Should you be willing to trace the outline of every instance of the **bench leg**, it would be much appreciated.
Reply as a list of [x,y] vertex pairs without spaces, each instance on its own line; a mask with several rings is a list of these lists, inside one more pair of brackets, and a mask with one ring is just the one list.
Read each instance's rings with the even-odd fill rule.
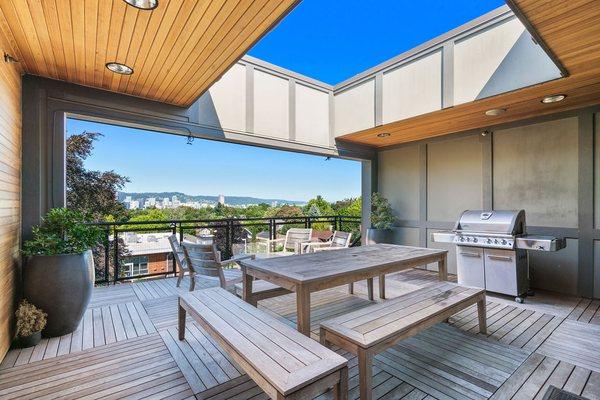
[[359,350],[358,353],[359,378],[360,392],[360,400],[372,400],[372,355],[367,351],[363,350]]
[[327,346],[326,335],[326,330],[322,327],[321,326],[319,336],[319,340],[320,344],[326,347],[329,347]]
[[350,283],[349,282],[348,287],[349,294],[354,294],[354,283]]
[[486,303],[485,294],[482,299],[477,302],[478,315],[479,331],[479,332],[483,334],[487,334],[486,308]]
[[178,336],[179,340],[184,340],[185,338],[186,315],[186,310],[179,303],[178,316]]
[[189,275],[190,279],[190,285],[189,290],[190,292],[195,290],[195,273],[192,273],[191,270]]
[[373,278],[369,278],[367,279],[367,283],[368,297],[371,302],[372,301],[374,300],[373,287]]
[[340,370],[340,380],[338,384],[333,388],[333,399],[340,400],[348,400],[348,369],[349,368],[345,367]]
[[385,299],[385,275],[380,275],[379,278],[379,295],[381,299]]

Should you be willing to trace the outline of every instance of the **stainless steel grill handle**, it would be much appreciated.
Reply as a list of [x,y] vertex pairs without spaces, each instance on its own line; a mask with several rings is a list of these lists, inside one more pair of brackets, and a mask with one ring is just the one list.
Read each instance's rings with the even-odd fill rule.
[[502,261],[506,261],[508,262],[512,261],[512,257],[506,256],[488,255],[488,258],[494,260]]

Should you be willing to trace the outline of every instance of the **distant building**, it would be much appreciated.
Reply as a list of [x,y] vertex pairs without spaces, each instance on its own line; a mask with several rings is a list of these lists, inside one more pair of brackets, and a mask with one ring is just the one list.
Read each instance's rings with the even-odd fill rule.
[[121,276],[133,276],[162,273],[173,271],[174,265],[170,246],[168,238],[172,233],[148,233],[140,234],[131,232],[123,233],[122,239],[125,243],[130,256],[123,258],[120,268]]
[[222,205],[225,205],[225,196],[221,194],[218,197],[218,203]]
[[134,210],[139,208],[139,201],[137,200],[132,200],[128,203],[126,203],[126,207],[131,210]]

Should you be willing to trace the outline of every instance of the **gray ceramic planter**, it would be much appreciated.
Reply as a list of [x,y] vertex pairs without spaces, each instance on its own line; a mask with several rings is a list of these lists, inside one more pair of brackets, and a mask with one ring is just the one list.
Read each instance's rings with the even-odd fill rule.
[[394,244],[394,231],[391,229],[380,229],[368,228],[366,234],[366,244],[368,245],[384,243],[387,244]]
[[52,337],[59,336],[73,332],[78,326],[90,301],[94,282],[94,265],[92,252],[89,250],[80,254],[68,254],[49,256],[33,256],[29,258],[23,271],[24,279],[24,297],[33,304],[48,314],[46,327],[43,332],[44,337]]

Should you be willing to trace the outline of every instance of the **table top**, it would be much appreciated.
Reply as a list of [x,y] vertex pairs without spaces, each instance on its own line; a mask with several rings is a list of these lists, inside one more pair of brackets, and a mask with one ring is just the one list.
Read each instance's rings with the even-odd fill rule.
[[432,259],[439,258],[446,254],[447,250],[414,247],[385,244],[368,245],[337,250],[264,259],[246,260],[241,262],[242,266],[298,283],[305,283],[328,279],[344,275],[351,275],[374,268],[406,264],[413,264],[421,260],[432,263]]

